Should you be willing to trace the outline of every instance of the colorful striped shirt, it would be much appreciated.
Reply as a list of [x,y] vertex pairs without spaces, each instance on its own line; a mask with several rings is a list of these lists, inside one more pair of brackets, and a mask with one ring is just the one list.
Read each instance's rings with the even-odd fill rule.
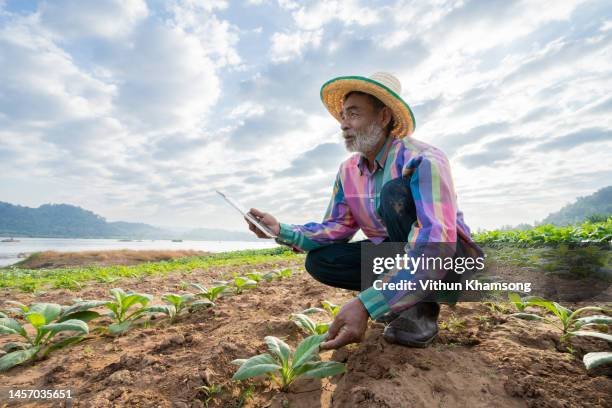
[[[380,203],[380,192],[386,182],[403,176],[410,177],[410,186],[416,208],[417,221],[413,225],[406,240],[411,248],[428,243],[456,243],[458,237],[473,246],[469,228],[465,225],[462,214],[458,209],[449,163],[444,153],[435,147],[410,137],[398,139],[390,137],[375,158],[376,169],[371,172],[360,154],[353,155],[341,164],[335,180],[331,199],[322,222],[299,225],[280,224],[280,233],[277,240],[309,251],[332,243],[348,242],[359,229],[375,244],[381,243],[389,235],[377,211]],[[372,287],[360,293],[359,297],[373,319],[391,311],[398,312],[415,304],[426,295],[397,291],[379,291]],[[413,278],[409,271],[400,270],[387,272],[382,281],[394,282]]]

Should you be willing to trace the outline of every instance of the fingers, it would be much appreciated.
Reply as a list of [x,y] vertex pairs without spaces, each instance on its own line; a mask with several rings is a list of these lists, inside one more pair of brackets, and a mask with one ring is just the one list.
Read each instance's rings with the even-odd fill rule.
[[248,211],[252,214],[257,217],[261,218],[265,216],[267,214],[257,209],[253,208],[252,208]]
[[352,334],[347,330],[340,330],[339,334],[334,338],[320,344],[320,349],[326,350],[327,349],[336,349],[344,346],[355,341]]
[[266,237],[264,233],[263,233],[251,222],[245,217],[244,218],[245,220],[248,224],[250,232],[251,230],[257,237],[261,238],[265,238]]
[[343,325],[340,321],[340,320],[336,318],[332,323],[328,329],[327,336],[327,341],[328,341],[336,337],[339,331],[339,330]]

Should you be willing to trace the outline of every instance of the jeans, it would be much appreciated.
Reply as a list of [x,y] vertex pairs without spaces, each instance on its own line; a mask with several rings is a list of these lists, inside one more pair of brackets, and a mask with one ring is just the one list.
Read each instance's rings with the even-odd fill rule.
[[[361,245],[361,241],[349,243],[336,243],[309,251],[306,257],[305,268],[312,277],[323,284],[339,288],[357,291],[361,291]],[[416,209],[409,185],[409,178],[400,177],[385,183],[380,194],[380,205],[377,210],[387,229],[388,237],[385,241],[396,242],[405,242],[413,224],[417,220]],[[454,304],[455,299],[446,299]]]

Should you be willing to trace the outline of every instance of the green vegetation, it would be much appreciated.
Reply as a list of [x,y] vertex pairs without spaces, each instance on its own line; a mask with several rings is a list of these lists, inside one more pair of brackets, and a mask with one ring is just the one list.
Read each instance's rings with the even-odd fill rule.
[[[29,307],[19,304],[24,319],[31,324],[35,331],[33,338],[28,332],[23,325],[16,320],[8,317],[5,313],[0,314],[0,334],[15,335],[21,336],[26,342],[26,344],[10,343],[4,347],[4,351],[12,351],[0,358],[0,373],[24,362],[34,359],[39,356],[45,356],[54,350],[60,349],[80,341],[89,331],[87,323],[81,320],[61,318],[61,305],[49,303],[37,303]],[[63,332],[72,332],[77,334],[64,338],[56,342],[52,342],[56,335]]]
[[190,286],[191,286],[199,291],[195,295],[198,297],[204,298],[210,301],[210,302],[214,302],[217,298],[221,296],[227,287],[224,283],[223,285],[218,285],[210,288],[206,288],[196,283],[191,283]]
[[[151,262],[129,266],[90,266],[49,269],[23,269],[15,267],[0,268],[0,288],[17,288],[26,292],[33,292],[47,288],[55,288],[78,289],[88,282],[112,282],[122,278],[136,278],[150,276],[166,275],[172,272],[184,272],[188,273],[196,269],[207,269],[220,266],[237,266],[304,258],[303,255],[295,254],[289,249],[281,247],[271,249],[235,251],[202,256],[182,258],[167,261]],[[285,270],[284,274],[291,276],[291,270]]]
[[497,244],[516,244],[517,246],[526,247],[566,243],[609,243],[612,239],[612,215],[604,222],[585,222],[579,225],[567,226],[560,227],[552,225],[542,225],[528,230],[490,231],[474,234],[473,239],[480,244],[490,246],[494,246]]
[[298,327],[302,328],[307,334],[312,335],[318,335],[326,333],[329,329],[330,323],[318,323],[310,319],[309,317],[302,313],[295,313],[290,315],[290,319],[294,321]]
[[251,279],[239,276],[236,276],[233,280],[234,288],[234,292],[237,294],[241,294],[244,290],[249,289],[255,288],[257,286],[257,282]]
[[297,347],[294,353],[284,341],[272,336],[268,336],[264,339],[270,353],[261,354],[247,359],[235,360],[231,363],[241,366],[232,378],[236,380],[242,380],[266,374],[280,386],[281,391],[286,392],[291,384],[299,377],[323,378],[346,372],[345,364],[333,361],[321,362],[318,353],[320,343],[325,339],[326,334],[306,337]]

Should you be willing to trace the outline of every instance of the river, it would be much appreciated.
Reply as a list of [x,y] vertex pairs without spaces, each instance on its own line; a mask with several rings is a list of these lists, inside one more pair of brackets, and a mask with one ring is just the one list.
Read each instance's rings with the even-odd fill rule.
[[[0,242],[0,267],[9,265],[22,260],[24,254],[49,250],[65,252],[112,250],[124,249],[137,250],[198,250],[212,252],[220,252],[236,250],[272,248],[278,246],[273,240],[249,241],[191,241],[173,242],[169,240],[146,240],[122,241],[115,239],[79,239],[57,238],[13,238],[19,242]],[[0,237],[1,240],[9,237]]]

